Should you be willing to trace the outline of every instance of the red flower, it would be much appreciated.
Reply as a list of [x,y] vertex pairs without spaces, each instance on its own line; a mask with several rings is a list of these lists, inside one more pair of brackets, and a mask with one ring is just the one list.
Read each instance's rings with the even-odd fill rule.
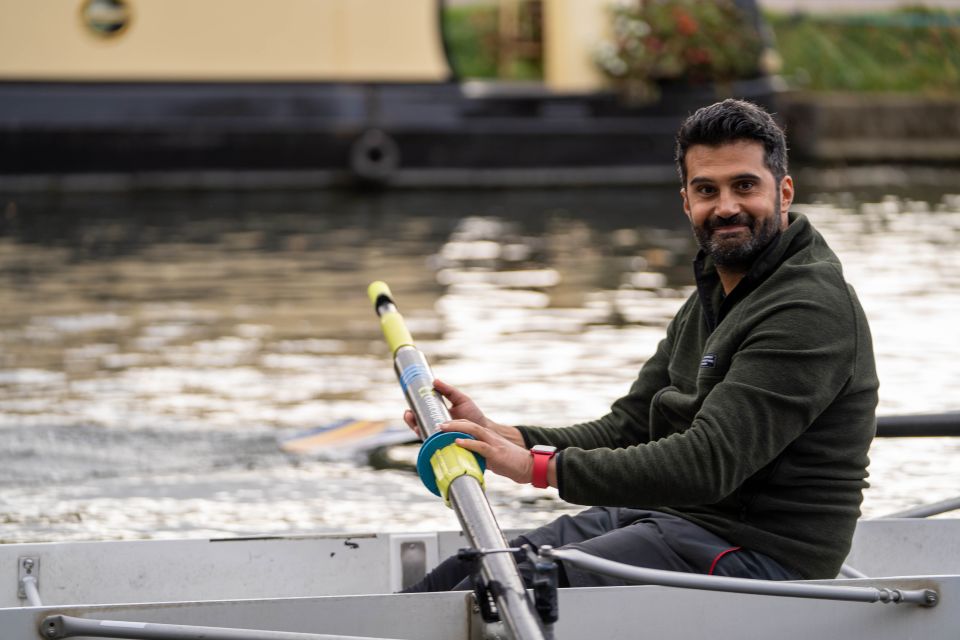
[[680,8],[675,8],[673,12],[676,23],[677,31],[681,34],[688,37],[696,33],[699,27],[697,21],[689,14]]

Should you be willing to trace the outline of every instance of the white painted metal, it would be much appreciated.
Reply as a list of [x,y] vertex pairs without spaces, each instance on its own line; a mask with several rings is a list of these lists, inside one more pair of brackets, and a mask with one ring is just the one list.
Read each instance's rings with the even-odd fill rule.
[[469,611],[468,594],[455,592],[442,594],[333,596],[325,597],[193,602],[158,604],[138,604],[0,609],[0,637],[4,640],[43,640],[38,631],[41,622],[48,616],[59,614],[88,618],[137,622],[226,627],[307,633],[416,640],[455,640],[468,638]]
[[26,605],[25,599],[18,594],[22,574],[21,557],[37,558],[40,596],[46,605],[213,600],[236,598],[268,598],[396,592],[400,587],[400,557],[405,543],[423,540],[428,567],[470,545],[461,532],[443,532],[329,535],[224,539],[78,542],[0,545],[0,602],[0,608]]
[[[853,640],[898,640],[912,638],[953,640],[960,625],[960,608],[949,605],[960,600],[960,576],[915,580],[895,579],[831,582],[835,584],[930,587],[940,591],[944,601],[938,607],[880,606],[870,604],[717,593],[649,586],[566,589],[560,592],[561,617],[555,628],[557,640],[607,639],[644,637],[677,640],[776,638],[784,640],[808,640],[813,637]],[[61,613],[88,618],[260,629],[425,640],[477,640],[482,636],[470,619],[469,594],[461,593],[379,595],[141,605],[108,605],[88,607],[0,609],[0,623],[4,640],[41,640],[37,630],[45,616]]]
[[7,607],[25,604],[17,596],[18,557],[32,556],[40,559],[39,590],[42,601],[47,605],[206,600],[389,592],[389,535],[350,535],[210,540],[126,541],[0,545],[0,572],[9,579],[0,581],[0,606]]
[[847,563],[868,576],[896,576],[900,575],[943,574],[960,575],[960,519],[937,518],[933,519],[880,519],[859,521]]
[[[38,623],[46,616],[58,614],[104,619],[425,640],[481,638],[481,631],[467,593],[394,594],[401,544],[419,540],[434,546],[430,558],[443,558],[466,545],[462,533],[442,532],[435,534],[384,534],[216,540],[109,542],[0,545],[0,637],[4,640],[38,640]],[[777,637],[808,640],[812,637],[882,640],[905,638],[956,638],[960,617],[960,519],[897,519],[864,521],[859,526],[848,562],[868,575],[893,577],[833,581],[829,584],[913,589],[936,588],[942,601],[934,608],[825,601],[718,593],[662,587],[635,587],[561,590],[557,638],[624,638],[628,637],[717,638]],[[17,592],[23,557],[36,557],[42,607],[29,607]]]
[[947,605],[960,595],[960,577],[952,577],[915,581],[894,580],[874,581],[832,581],[833,584],[858,585],[882,585],[933,586],[943,595],[942,605],[933,608],[895,606],[706,592],[650,586],[560,590],[560,621],[556,624],[557,640],[625,638],[660,638],[674,640],[737,640],[774,637],[778,640],[808,640],[812,638],[854,640],[900,640],[911,638],[930,640],[954,640],[960,625],[960,608]]

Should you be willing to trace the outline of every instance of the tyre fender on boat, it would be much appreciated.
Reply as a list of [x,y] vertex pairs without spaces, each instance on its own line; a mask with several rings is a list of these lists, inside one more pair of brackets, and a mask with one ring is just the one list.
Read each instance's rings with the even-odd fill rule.
[[372,129],[366,131],[353,142],[350,149],[350,169],[357,178],[363,181],[377,183],[383,183],[388,182],[399,168],[401,157],[399,145],[390,135],[378,129]]

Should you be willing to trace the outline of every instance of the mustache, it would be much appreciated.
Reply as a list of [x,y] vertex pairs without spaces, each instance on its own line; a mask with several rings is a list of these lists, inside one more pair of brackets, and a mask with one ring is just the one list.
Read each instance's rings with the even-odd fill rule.
[[740,213],[729,217],[713,216],[706,220],[704,226],[707,231],[712,231],[725,227],[741,225],[745,226],[752,231],[753,227],[753,220],[750,216]]

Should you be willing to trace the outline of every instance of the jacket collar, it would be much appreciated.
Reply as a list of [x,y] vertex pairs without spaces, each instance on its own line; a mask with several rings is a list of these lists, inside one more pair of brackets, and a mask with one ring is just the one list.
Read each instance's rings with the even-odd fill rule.
[[694,262],[694,270],[698,293],[707,325],[711,333],[734,305],[768,278],[787,259],[803,246],[812,232],[812,227],[806,217],[800,214],[788,213],[788,228],[775,236],[756,259],[743,278],[729,294],[725,295],[713,258],[700,249]]

